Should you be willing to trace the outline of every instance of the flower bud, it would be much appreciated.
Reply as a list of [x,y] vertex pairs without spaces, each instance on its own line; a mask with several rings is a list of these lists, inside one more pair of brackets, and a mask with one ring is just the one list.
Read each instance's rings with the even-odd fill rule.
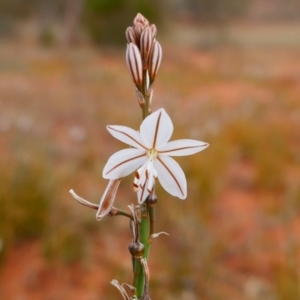
[[145,248],[144,245],[138,242],[132,242],[129,246],[128,248],[130,253],[131,253],[132,257],[137,258],[142,258],[144,253]]
[[125,35],[128,43],[138,44],[137,43],[137,41],[135,33],[132,27],[128,27],[125,32]]
[[147,67],[147,63],[150,52],[152,46],[153,38],[152,32],[150,27],[147,27],[142,31],[140,39],[140,45],[141,55],[143,59],[144,65],[145,70]]
[[133,29],[135,33],[137,41],[137,43],[140,39],[141,34],[144,29],[150,25],[149,22],[142,14],[138,13],[136,17],[134,18],[133,25]]
[[140,39],[141,34],[145,27],[140,23],[138,23],[133,27],[137,41],[141,40]]
[[159,43],[155,40],[154,40],[150,53],[148,63],[148,68],[150,80],[151,84],[155,79],[156,77],[161,63],[162,57],[162,49]]
[[138,24],[139,23],[143,25],[143,27],[145,27],[149,26],[149,21],[140,13],[138,13],[135,18],[134,17],[133,24],[134,26]]
[[131,43],[129,43],[127,47],[126,54],[126,59],[127,65],[131,73],[134,83],[139,87],[142,83],[142,61],[140,52],[138,48],[135,44]]
[[146,199],[146,203],[147,203],[149,207],[154,207],[156,205],[157,201],[157,196],[153,193],[151,193]]

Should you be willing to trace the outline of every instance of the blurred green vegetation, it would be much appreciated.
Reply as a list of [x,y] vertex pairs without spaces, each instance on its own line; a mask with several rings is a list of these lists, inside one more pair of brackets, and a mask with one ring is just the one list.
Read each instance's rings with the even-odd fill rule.
[[222,23],[230,19],[240,17],[246,13],[247,13],[251,0],[237,1],[239,0],[201,0],[197,1],[191,0],[187,0],[186,5],[191,12],[193,16],[203,21],[210,22],[220,22]]
[[35,160],[26,161],[17,159],[8,163],[2,162],[2,171],[0,174],[1,178],[0,197],[1,206],[0,215],[0,235],[2,239],[4,250],[1,254],[5,253],[12,244],[32,239],[41,238],[49,226],[49,215],[51,204],[56,194],[56,189],[52,170],[45,164]]
[[[244,0],[245,1],[231,0],[179,0],[175,1],[143,0],[49,0],[0,0],[0,36],[13,37],[21,37],[23,31],[37,35],[37,39],[42,45],[50,46],[60,41],[65,44],[78,42],[87,38],[96,44],[106,44],[119,45],[125,41],[124,34],[126,27],[130,25],[134,16],[139,12],[143,14],[159,27],[161,32],[165,23],[171,21],[177,24],[181,17],[187,21],[193,21],[210,24],[218,27],[222,31],[226,32],[226,24],[243,18],[267,20],[297,20],[299,16],[299,1],[295,0],[284,1],[280,0],[273,4],[270,10],[268,1]],[[30,28],[29,23],[33,22],[35,29]]]
[[165,4],[158,0],[150,1],[146,1],[134,0],[130,1],[122,0],[86,0],[83,15],[83,23],[93,40],[97,44],[116,44],[123,45],[125,41],[124,31],[127,27],[132,25],[132,21],[138,11],[158,26],[162,25],[162,17]]

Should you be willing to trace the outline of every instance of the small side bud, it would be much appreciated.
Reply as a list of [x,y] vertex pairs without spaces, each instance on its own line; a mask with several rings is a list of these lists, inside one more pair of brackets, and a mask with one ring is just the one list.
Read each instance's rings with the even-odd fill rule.
[[148,63],[148,70],[151,84],[155,79],[156,77],[161,63],[162,57],[162,49],[159,43],[155,40],[153,43],[150,53]]
[[144,69],[148,68],[147,67],[147,63],[151,48],[152,47],[153,37],[150,26],[148,27],[143,30],[143,31],[140,38],[140,46],[141,54],[143,59],[144,65]]
[[134,31],[132,27],[128,27],[125,32],[125,35],[128,43],[138,44],[137,43],[137,39]]
[[131,253],[132,257],[140,259],[141,257],[142,259],[145,249],[144,245],[138,242],[132,242],[129,246],[128,248],[130,253]]
[[131,73],[134,83],[139,87],[142,83],[142,62],[141,55],[138,48],[135,44],[131,43],[129,43],[127,47],[126,55],[126,59],[127,65]]
[[146,203],[147,203],[149,207],[154,207],[156,205],[157,201],[157,196],[153,193],[151,193],[146,199]]

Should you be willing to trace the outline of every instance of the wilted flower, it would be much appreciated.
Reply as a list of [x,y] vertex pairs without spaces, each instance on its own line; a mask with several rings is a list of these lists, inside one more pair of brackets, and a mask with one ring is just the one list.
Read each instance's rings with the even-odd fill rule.
[[117,179],[118,180],[109,180],[108,184],[104,192],[99,205],[94,204],[84,199],[76,194],[72,189],[69,191],[73,198],[83,205],[97,210],[96,216],[96,220],[100,220],[105,216],[111,213],[115,199],[118,188],[119,185],[121,180]]
[[187,185],[185,175],[179,165],[171,156],[182,156],[194,154],[208,147],[207,143],[199,141],[187,139],[179,140],[168,142],[173,132],[173,124],[170,118],[164,109],[160,109],[144,119],[140,127],[140,133],[128,127],[122,126],[107,126],[108,131],[116,138],[133,147],[119,151],[110,157],[103,171],[103,177],[109,179],[117,179],[126,176],[135,171],[134,188],[138,195],[138,199],[139,203],[143,203],[149,194],[153,192],[155,180],[157,177],[162,186],[168,193],[181,199],[185,199],[187,195]]
[[122,296],[124,300],[137,300],[137,298],[135,296],[131,297],[128,295],[124,287],[122,286],[125,285],[126,285],[132,289],[133,289],[135,288],[131,286],[126,284],[121,284],[116,280],[115,279],[110,282],[110,283],[116,287],[118,289]]

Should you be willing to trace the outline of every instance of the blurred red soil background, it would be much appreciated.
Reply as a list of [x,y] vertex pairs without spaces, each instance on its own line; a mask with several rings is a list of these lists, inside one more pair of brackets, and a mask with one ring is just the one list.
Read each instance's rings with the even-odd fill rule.
[[[170,21],[157,36],[163,48],[163,62],[154,88],[153,111],[163,106],[172,118],[175,130],[172,139],[188,137],[210,142],[210,148],[196,155],[177,159],[186,173],[188,181],[188,197],[186,201],[174,199],[158,186],[157,231],[167,231],[171,236],[161,236],[153,242],[149,264],[151,273],[150,294],[152,299],[213,300],[295,300],[300,299],[300,246],[299,242],[300,226],[300,56],[300,22],[287,20],[273,21],[241,19],[215,26],[208,24],[200,25],[185,13]],[[108,46],[96,47],[85,37],[74,45],[69,43],[37,40],[30,23],[24,23],[18,37],[3,38],[0,44],[0,183],[0,239],[1,243],[0,300],[120,299],[121,295],[108,283],[113,279],[128,283],[132,280],[131,261],[127,248],[131,240],[128,221],[120,217],[106,218],[100,222],[95,222],[95,212],[77,204],[68,193],[70,187],[87,200],[98,203],[106,183],[101,175],[103,166],[111,154],[125,147],[109,135],[104,127],[108,124],[121,124],[139,129],[141,114],[135,96],[132,81],[125,62],[125,43],[119,48]],[[136,201],[132,186],[132,175],[122,181],[117,197],[116,206],[125,209],[128,204]],[[256,16],[264,10],[265,6],[254,5],[250,13]]]

